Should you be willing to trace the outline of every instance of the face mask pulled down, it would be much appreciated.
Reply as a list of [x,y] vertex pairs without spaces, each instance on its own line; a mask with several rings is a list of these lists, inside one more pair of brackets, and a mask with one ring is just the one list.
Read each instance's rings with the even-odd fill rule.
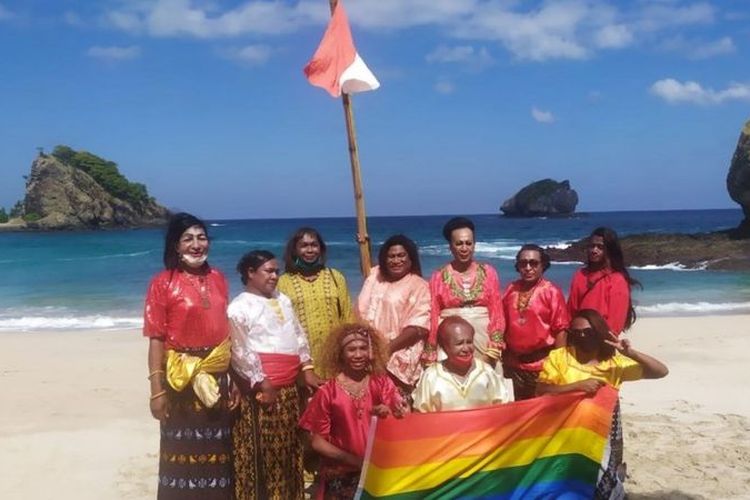
[[189,254],[181,254],[181,261],[187,266],[193,268],[198,268],[202,266],[206,261],[208,256],[207,252],[204,252],[203,254],[197,257]]

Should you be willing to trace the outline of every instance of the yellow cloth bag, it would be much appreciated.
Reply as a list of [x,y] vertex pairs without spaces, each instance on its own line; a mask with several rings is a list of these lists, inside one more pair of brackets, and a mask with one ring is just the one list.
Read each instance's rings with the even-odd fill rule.
[[219,386],[213,374],[226,372],[230,366],[231,356],[231,341],[227,339],[216,347],[204,358],[172,350],[168,350],[166,354],[166,378],[169,384],[175,391],[181,392],[190,382],[196,395],[206,407],[212,408],[220,398]]

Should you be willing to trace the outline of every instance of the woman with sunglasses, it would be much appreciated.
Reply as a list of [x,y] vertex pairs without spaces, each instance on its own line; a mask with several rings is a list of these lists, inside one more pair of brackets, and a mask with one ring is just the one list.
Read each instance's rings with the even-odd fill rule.
[[628,329],[635,321],[636,317],[631,298],[631,286],[641,286],[639,282],[631,277],[624,263],[624,258],[617,234],[614,230],[606,227],[598,227],[589,236],[587,248],[587,262],[584,268],[577,270],[572,278],[568,300],[568,306],[571,316],[575,316],[577,312],[583,309],[593,309],[599,312],[609,326],[610,331],[619,336],[621,332]]
[[[583,309],[574,316],[567,334],[567,346],[553,350],[545,361],[537,382],[537,393],[541,395],[581,391],[591,395],[595,394],[605,383],[618,389],[623,382],[644,379],[656,379],[665,377],[668,373],[668,369],[663,363],[648,355],[632,348],[628,340],[619,338],[610,331],[607,324],[599,313],[591,309]],[[620,415],[620,406],[618,402],[614,411],[609,444],[611,452],[608,466],[597,485],[596,498],[609,498],[609,494],[618,483],[624,480],[625,468],[622,462],[623,452],[623,438]]]
[[515,267],[519,274],[519,278],[508,286],[503,297],[503,305],[506,321],[506,330],[505,334],[506,348],[503,354],[503,370],[505,377],[513,381],[515,400],[531,399],[536,396],[536,381],[545,359],[553,348],[565,346],[565,331],[569,323],[569,316],[563,293],[558,286],[544,278],[544,273],[550,266],[549,256],[540,246],[533,244],[526,244],[517,252]]

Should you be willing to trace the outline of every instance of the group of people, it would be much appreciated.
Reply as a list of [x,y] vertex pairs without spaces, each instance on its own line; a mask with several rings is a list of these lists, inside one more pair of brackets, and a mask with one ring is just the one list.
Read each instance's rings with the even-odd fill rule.
[[[519,276],[503,292],[494,266],[474,260],[475,228],[471,220],[459,216],[448,221],[443,228],[453,259],[424,280],[417,245],[403,234],[390,237],[379,247],[378,262],[366,279],[356,301],[352,303],[344,275],[326,265],[326,242],[314,228],[302,227],[288,240],[282,260],[265,250],[254,250],[242,256],[236,268],[245,290],[230,302],[226,277],[207,263],[210,243],[205,223],[188,213],[173,215],[165,237],[164,268],[150,283],[145,305],[144,334],[149,340],[150,413],[161,422],[159,465],[159,498],[302,499],[305,495],[305,468],[315,481],[317,498],[353,498],[364,458],[371,416],[400,418],[410,411],[425,412],[467,409],[573,390],[593,394],[605,383],[618,388],[623,381],[666,376],[667,368],[657,360],[632,348],[620,334],[636,320],[629,291],[638,282],[629,276],[615,231],[598,227],[588,238],[587,263],[574,274],[567,302],[560,288],[543,277],[551,262],[544,249],[531,243],[520,248],[514,263]],[[623,458],[618,409],[614,418],[610,464],[601,481],[602,496],[614,483]]]

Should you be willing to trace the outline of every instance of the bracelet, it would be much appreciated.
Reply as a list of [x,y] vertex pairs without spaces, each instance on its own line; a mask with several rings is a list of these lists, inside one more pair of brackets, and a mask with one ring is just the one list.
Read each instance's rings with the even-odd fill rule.
[[147,380],[150,380],[153,375],[161,373],[162,374],[166,373],[164,372],[166,371],[158,369],[151,372],[149,374],[147,378]]
[[314,365],[310,364],[302,366],[301,370],[302,372],[312,370],[314,370]]
[[150,400],[152,401],[166,394],[167,392],[166,390],[162,390],[162,391],[150,396]]

